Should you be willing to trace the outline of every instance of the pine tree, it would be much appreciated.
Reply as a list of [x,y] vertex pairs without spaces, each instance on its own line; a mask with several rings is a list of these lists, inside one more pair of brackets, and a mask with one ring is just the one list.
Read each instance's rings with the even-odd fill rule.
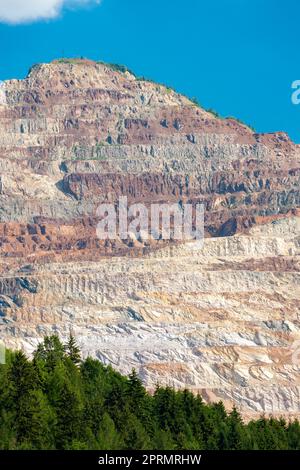
[[171,433],[168,429],[164,430],[160,429],[157,429],[154,434],[153,438],[152,439],[152,448],[158,450],[174,450],[176,449],[176,445],[172,437]]
[[64,346],[57,335],[50,336],[46,336],[43,342],[39,344],[33,358],[37,361],[41,361],[45,363],[46,368],[51,371],[55,368],[56,364],[64,359],[65,355],[65,350]]
[[79,397],[75,391],[74,392],[66,382],[61,390],[59,398],[55,404],[56,420],[56,431],[55,429],[56,444],[58,449],[69,449],[73,440],[78,439],[79,440],[82,420],[82,409]]
[[71,333],[70,335],[67,343],[65,346],[65,351],[67,355],[75,365],[79,365],[81,362],[81,355],[80,350],[78,346],[74,336]]
[[134,368],[129,376],[127,388],[127,398],[129,409],[140,421],[143,425],[147,433],[153,435],[156,424],[154,421],[152,410],[152,401],[145,389],[140,378],[139,378],[135,369]]
[[197,397],[191,392],[188,390],[184,390],[181,394],[182,399],[183,403],[183,408],[186,420],[189,424],[191,431],[193,435],[193,441],[190,445],[194,445],[194,440],[196,440],[198,449],[205,449],[204,438],[203,433],[200,425],[199,424],[199,419],[201,418],[203,411],[203,404],[202,400],[199,396]]
[[123,431],[125,449],[133,450],[144,450],[151,449],[151,440],[144,427],[135,415],[129,412],[127,419],[127,426],[125,431]]
[[11,412],[5,411],[1,406],[0,425],[0,450],[16,450],[16,433],[14,427],[13,428],[14,419]]
[[236,408],[237,407],[233,407],[233,409],[229,415],[228,420],[228,434],[227,438],[228,442],[228,446],[230,450],[241,450],[243,447],[243,422],[241,417]]
[[138,376],[136,371],[134,368],[129,376],[128,385],[128,396],[130,400],[134,403],[135,410],[137,406],[142,406],[144,400],[147,394],[142,382]]
[[283,449],[300,450],[300,426],[298,420],[288,423],[283,419],[267,418],[263,417],[246,425],[235,407],[228,415],[222,402],[210,405],[204,404],[203,400],[189,391],[177,391],[168,387],[164,388],[158,387],[153,395],[147,393],[135,370],[127,378],[96,360],[88,358],[78,366],[78,350],[74,338],[70,338],[69,348],[65,349],[56,335],[46,338],[38,348],[32,362],[21,352],[7,354],[7,363],[0,366],[0,449],[81,449],[85,450],[144,449],[176,450],[183,449],[256,449],[266,450]]
[[27,449],[30,442],[30,448],[36,450],[46,450],[55,448],[55,443],[53,438],[53,434],[55,419],[54,413],[51,409],[46,398],[41,390],[32,390],[22,404],[24,407],[22,413],[17,417],[18,427],[18,433],[17,433],[19,445],[19,449]]
[[113,420],[118,431],[123,435],[127,431],[130,412],[128,400],[126,394],[126,383],[124,384],[118,381],[113,384],[110,392],[107,396],[105,400],[105,408],[108,413]]
[[117,431],[114,423],[108,413],[104,413],[102,421],[100,427],[100,429],[97,435],[97,445],[99,450],[118,450],[123,448],[124,444],[120,434]]
[[289,422],[288,427],[287,425],[287,430],[288,448],[292,450],[300,450],[300,425],[298,420],[293,421],[295,422]]
[[9,380],[9,386],[7,400],[7,408],[12,414],[14,421],[13,425],[15,432],[17,445],[26,442],[32,441],[33,447],[44,432],[39,426],[39,414],[41,410],[38,405],[36,398],[38,393],[36,389],[37,381],[36,373],[32,363],[26,357],[22,352],[17,352],[12,360],[8,374]]

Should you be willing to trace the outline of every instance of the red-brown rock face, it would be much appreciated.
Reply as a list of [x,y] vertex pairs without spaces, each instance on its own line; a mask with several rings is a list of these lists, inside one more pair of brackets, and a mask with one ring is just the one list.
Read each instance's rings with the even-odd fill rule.
[[[14,222],[21,225],[13,229],[3,227],[11,236],[2,236],[0,250],[9,257],[34,251],[38,255],[45,251],[66,252],[87,247],[96,233],[94,225],[97,205],[104,201],[116,202],[121,194],[136,202],[204,202],[206,233],[211,236],[230,234],[246,229],[265,217],[291,213],[299,204],[299,150],[284,133],[255,134],[247,127],[231,119],[218,119],[168,88],[150,82],[138,80],[128,73],[119,73],[104,65],[86,61],[58,61],[53,63],[35,66],[25,81],[7,81],[5,88],[7,104],[0,107],[1,223]],[[69,226],[75,223],[91,230],[85,237],[79,229],[78,236],[52,226]],[[45,218],[43,232],[29,233],[24,225],[33,223],[40,217]],[[96,239],[91,248],[97,247]],[[82,221],[89,218],[87,225]]]

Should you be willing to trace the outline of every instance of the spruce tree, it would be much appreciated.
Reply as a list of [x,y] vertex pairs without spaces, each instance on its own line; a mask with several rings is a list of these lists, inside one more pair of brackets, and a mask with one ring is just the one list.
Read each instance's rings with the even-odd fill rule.
[[40,411],[37,405],[36,394],[37,377],[33,365],[22,352],[17,352],[13,358],[8,372],[9,382],[7,401],[7,409],[11,412],[13,419],[13,425],[15,432],[17,445],[20,445],[24,442],[31,442],[34,447],[38,434],[42,434],[42,430],[38,429],[38,415]]
[[108,413],[104,413],[101,423],[99,431],[97,434],[97,448],[100,450],[118,450],[124,448],[124,442],[121,436],[117,431],[114,423]]
[[78,346],[74,336],[70,334],[68,341],[65,346],[65,351],[67,355],[75,365],[79,365],[81,362],[81,356],[80,349]]
[[158,387],[153,395],[147,393],[135,370],[128,377],[124,377],[109,366],[105,366],[97,360],[89,358],[79,364],[78,359],[79,352],[74,338],[70,338],[69,347],[65,348],[56,335],[46,338],[38,347],[33,360],[29,360],[22,352],[7,353],[7,363],[0,366],[0,449],[81,449],[85,450],[144,449],[174,450],[189,449],[212,449],[219,450],[259,449],[264,450],[287,449],[300,450],[300,426],[298,420],[288,423],[283,419],[267,418],[263,417],[245,424],[235,407],[228,415],[222,403],[205,404],[200,396],[196,396],[188,390],[178,391],[168,387]]
[[56,445],[58,449],[69,449],[73,441],[80,438],[80,433],[82,422],[82,409],[80,399],[77,394],[76,391],[72,390],[68,383],[65,383],[60,392],[60,395],[54,407],[56,414],[56,430],[55,428]]
[[37,361],[41,361],[45,363],[47,370],[53,370],[58,362],[63,361],[65,354],[65,349],[63,344],[57,335],[50,336],[46,336],[43,342],[39,344],[35,353],[34,354],[34,359]]
[[228,434],[227,438],[228,442],[228,446],[230,450],[241,450],[243,447],[243,422],[241,417],[239,413],[236,408],[237,407],[233,407],[233,409],[229,415],[228,420]]

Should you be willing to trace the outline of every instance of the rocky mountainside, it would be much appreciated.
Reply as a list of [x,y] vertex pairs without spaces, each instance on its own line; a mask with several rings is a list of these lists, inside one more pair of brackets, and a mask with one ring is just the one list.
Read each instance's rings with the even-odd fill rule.
[[[223,399],[228,405],[235,403],[249,416],[262,411],[300,416],[300,357],[296,349],[300,337],[299,314],[299,251],[300,149],[283,133],[259,134],[233,119],[221,119],[165,86],[139,79],[124,69],[84,60],[61,60],[34,66],[25,80],[11,80],[4,83],[5,100],[0,100],[0,320],[2,337],[10,347],[20,346],[29,351],[44,334],[57,331],[64,335],[74,331],[85,354],[96,355],[126,373],[135,365],[150,389],[158,382],[200,390],[207,400]],[[96,235],[96,209],[101,202],[117,202],[119,195],[127,195],[129,202],[142,202],[147,206],[154,202],[202,202],[205,207],[205,241],[203,249],[195,243],[177,244],[172,242],[133,240],[100,241]]]

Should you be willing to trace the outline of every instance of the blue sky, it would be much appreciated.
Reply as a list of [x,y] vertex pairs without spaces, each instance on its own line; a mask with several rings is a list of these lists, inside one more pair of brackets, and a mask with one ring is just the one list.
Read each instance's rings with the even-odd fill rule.
[[[24,0],[0,0],[0,80],[25,77],[31,65],[61,57],[84,57],[127,65],[137,73],[174,87],[179,91],[198,99],[203,106],[216,109],[223,116],[235,116],[254,126],[259,132],[286,131],[294,141],[300,142],[300,107],[291,103],[291,85],[294,80],[300,80],[299,48],[300,44],[300,0],[103,0],[100,4],[95,0],[65,0],[65,8],[62,0],[39,0],[38,4],[47,3],[47,12],[31,12],[31,22],[24,23],[18,18],[19,24],[7,24],[18,9],[10,10],[10,6]],[[28,5],[36,6],[38,0],[26,0]],[[33,19],[37,16],[50,17],[52,19]]]

